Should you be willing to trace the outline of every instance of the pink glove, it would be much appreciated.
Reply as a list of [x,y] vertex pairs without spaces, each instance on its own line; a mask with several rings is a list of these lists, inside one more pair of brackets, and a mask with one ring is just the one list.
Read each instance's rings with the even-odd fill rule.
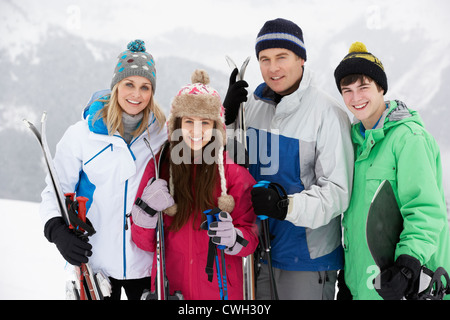
[[162,211],[171,206],[174,205],[174,201],[172,197],[169,192],[166,181],[162,179],[158,179],[153,181],[154,182],[149,181],[148,185],[144,188],[143,192],[140,198],[149,206],[156,211]]
[[133,218],[133,222],[137,225],[144,228],[156,228],[156,224],[158,219],[156,212],[161,211],[175,204],[174,201],[168,190],[166,181],[162,179],[158,179],[156,180],[150,180],[148,184],[144,189],[139,202],[139,198],[133,206],[131,213]]
[[242,238],[242,231],[234,227],[233,220],[231,216],[228,212],[222,211],[219,215],[219,221],[214,221],[209,225],[208,236],[211,237],[213,243],[220,245],[226,246],[225,253],[232,255],[237,254],[243,247],[239,242],[235,242],[238,236]]

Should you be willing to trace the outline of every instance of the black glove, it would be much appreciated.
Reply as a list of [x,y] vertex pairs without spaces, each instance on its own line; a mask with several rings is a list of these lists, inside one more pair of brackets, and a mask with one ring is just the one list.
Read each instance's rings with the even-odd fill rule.
[[[412,294],[416,288],[416,283],[418,280],[420,275],[421,267],[419,260],[408,255],[400,255],[393,266],[381,272],[374,281],[376,292],[385,300],[399,300]],[[377,288],[377,284],[379,284],[379,288]]]
[[92,255],[92,245],[79,237],[71,230],[70,230],[61,217],[56,217],[51,219],[45,224],[44,233],[48,240],[56,245],[64,259],[72,265],[79,266],[83,263],[88,263],[88,257]]
[[263,215],[280,220],[284,220],[286,218],[289,201],[287,197],[282,197],[278,191],[274,188],[270,187],[269,188],[263,187],[254,187],[251,191],[251,198],[255,214],[258,215]]
[[239,109],[241,103],[247,101],[248,91],[244,88],[248,87],[248,83],[244,80],[236,81],[236,77],[239,71],[236,67],[230,75],[229,85],[226,96],[223,102],[223,105],[225,109],[225,124],[228,125],[234,122],[237,116]]

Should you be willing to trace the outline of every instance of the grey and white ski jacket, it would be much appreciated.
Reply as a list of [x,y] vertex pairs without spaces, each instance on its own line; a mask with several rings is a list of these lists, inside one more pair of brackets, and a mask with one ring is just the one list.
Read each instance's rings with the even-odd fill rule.
[[[167,131],[165,127],[161,129],[154,117],[151,114],[148,130],[127,144],[120,134],[108,135],[107,129],[101,118],[93,124],[92,118],[103,106],[103,102],[95,101],[87,107],[83,113],[82,120],[69,127],[57,145],[54,160],[55,167],[64,193],[75,192],[77,196],[83,196],[90,199],[87,204],[87,217],[93,225],[97,232],[88,240],[93,247],[89,263],[94,271],[102,270],[106,275],[118,279],[135,279],[150,276],[153,259],[153,253],[142,251],[132,241],[128,218],[128,214],[131,210],[142,175],[146,166],[152,155],[144,140],[147,139],[156,155],[167,138]],[[43,190],[40,208],[41,219],[44,224],[50,219],[60,215],[55,199],[54,192],[47,175],[47,187]]]
[[350,122],[347,115],[337,102],[320,90],[313,82],[312,74],[306,67],[299,88],[276,104],[273,91],[263,82],[249,99],[245,110],[250,167],[250,172],[257,181],[264,180],[280,183],[289,194],[290,202],[286,219],[282,221],[270,219],[270,230],[274,237],[272,244],[272,252],[273,266],[284,270],[309,271],[338,270],[343,266],[343,254],[341,244],[341,215],[348,207],[351,191],[353,172],[353,150],[350,134]]

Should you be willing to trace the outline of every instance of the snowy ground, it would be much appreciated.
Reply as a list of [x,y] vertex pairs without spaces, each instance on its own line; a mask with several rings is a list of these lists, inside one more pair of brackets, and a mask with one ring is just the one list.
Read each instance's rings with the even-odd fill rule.
[[0,199],[0,216],[2,228],[0,235],[0,251],[1,255],[0,274],[0,300],[30,300],[34,299],[47,300],[58,300],[65,299],[65,282],[71,277],[69,264],[66,270],[66,263],[59,253],[55,246],[47,241],[43,234],[43,228],[40,221],[38,212],[39,204],[37,203]]

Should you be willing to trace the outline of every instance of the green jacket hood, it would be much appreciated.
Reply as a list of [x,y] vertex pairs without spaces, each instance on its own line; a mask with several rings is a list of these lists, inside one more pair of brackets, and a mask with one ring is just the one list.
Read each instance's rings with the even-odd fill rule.
[[[375,143],[384,138],[388,131],[397,126],[409,122],[414,122],[421,127],[424,128],[424,123],[417,111],[409,109],[402,101],[396,100],[386,102],[387,109],[384,112],[377,128],[370,130],[366,130],[366,137],[371,136],[371,141],[373,140]],[[361,121],[359,120],[352,125],[352,131],[351,133],[353,142],[358,145],[362,145],[366,139],[361,135],[360,130]]]

